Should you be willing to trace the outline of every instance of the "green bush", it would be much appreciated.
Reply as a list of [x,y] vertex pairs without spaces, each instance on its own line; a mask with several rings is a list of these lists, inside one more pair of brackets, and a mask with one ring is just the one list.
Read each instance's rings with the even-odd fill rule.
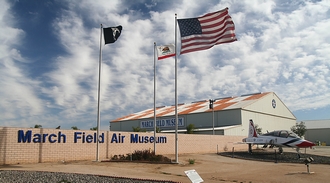
[[115,155],[110,159],[113,160],[124,160],[141,161],[145,161],[162,162],[170,162],[172,161],[168,158],[162,155],[155,155],[153,151],[147,150],[135,150],[132,154],[120,155]]
[[194,164],[196,162],[194,161],[196,160],[192,159],[187,160],[189,161],[189,164]]
[[187,132],[185,133],[189,134],[193,134],[194,132],[195,127],[194,124],[189,124],[186,128]]

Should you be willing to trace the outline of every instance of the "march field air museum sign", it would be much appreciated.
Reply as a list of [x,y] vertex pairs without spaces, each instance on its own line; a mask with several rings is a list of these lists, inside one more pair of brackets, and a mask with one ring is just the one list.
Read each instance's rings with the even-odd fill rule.
[[[176,125],[175,120],[175,118],[170,118],[172,119],[165,119],[157,120],[156,119],[157,127],[174,127]],[[146,121],[141,121],[140,124],[140,128],[154,128],[154,120],[150,120]],[[182,118],[178,118],[178,126],[182,127],[183,125],[184,127],[184,119]]]
[[[71,134],[68,140],[67,135],[59,131],[56,133],[35,133],[31,130],[18,130],[17,139],[18,143],[47,143],[45,142],[54,143],[65,143],[69,140],[74,143],[97,143],[97,139],[99,143],[105,143],[105,137],[104,133],[99,134],[99,137],[97,138],[97,132],[92,133],[84,132],[79,131],[73,132],[73,137]],[[112,143],[167,143],[167,136],[146,136],[136,133],[129,134],[128,137],[119,133],[112,133],[109,142]],[[164,119],[156,121],[158,127],[175,127],[176,123],[175,117],[171,119]],[[154,120],[150,120],[146,121],[140,121],[140,128],[154,128]],[[179,117],[178,122],[178,126],[184,126],[184,119]]]
[[[51,134],[46,133],[40,134],[42,133],[33,133],[32,130],[28,130],[24,132],[23,130],[18,130],[18,143],[47,143],[45,142],[54,143],[65,143],[69,140],[73,140],[74,143],[97,143],[97,139],[98,139],[99,143],[104,143],[104,133],[101,133],[98,138],[97,137],[97,133],[95,132],[91,134],[89,133],[84,132],[80,132],[78,131],[73,133],[73,139],[68,139],[67,140],[67,135],[63,133],[60,131],[57,133],[49,133]],[[167,137],[163,136],[159,136],[155,138],[154,136],[142,136],[136,133],[134,134],[130,134],[128,139],[123,135],[120,133],[113,133],[111,137],[110,143],[163,143],[167,143]]]

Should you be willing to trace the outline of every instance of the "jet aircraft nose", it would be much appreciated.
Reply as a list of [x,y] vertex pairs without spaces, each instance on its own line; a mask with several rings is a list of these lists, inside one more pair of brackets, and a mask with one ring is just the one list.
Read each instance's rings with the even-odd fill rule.
[[317,145],[314,143],[306,140],[304,141],[299,144],[296,145],[299,147],[303,147],[301,148],[307,147],[311,147]]

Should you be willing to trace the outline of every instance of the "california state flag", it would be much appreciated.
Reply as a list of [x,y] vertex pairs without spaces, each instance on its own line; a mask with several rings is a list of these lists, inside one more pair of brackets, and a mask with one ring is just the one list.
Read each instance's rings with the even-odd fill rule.
[[167,45],[157,46],[158,60],[164,59],[170,57],[175,56],[175,45],[173,44],[169,44]]

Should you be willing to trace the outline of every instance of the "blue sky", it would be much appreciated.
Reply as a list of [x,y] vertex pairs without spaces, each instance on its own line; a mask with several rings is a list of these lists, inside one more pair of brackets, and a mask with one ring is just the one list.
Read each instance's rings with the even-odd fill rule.
[[[126,115],[153,107],[153,42],[159,45],[174,43],[174,16],[176,12],[179,18],[190,18],[199,16],[228,7],[236,28],[237,42],[219,45],[207,50],[185,54],[178,57],[178,103],[189,103],[193,101],[239,95],[258,92],[275,92],[299,120],[330,119],[330,1],[287,1],[279,0],[255,1],[227,0],[223,1],[207,0],[203,1],[189,0],[176,1],[138,0],[134,1],[120,0],[67,1],[63,0],[44,1],[40,0],[30,1],[18,1],[1,0],[0,5],[0,84],[0,126],[29,127],[40,124],[45,128],[54,128],[61,125],[62,129],[70,129],[73,125],[83,130],[96,126],[97,112],[97,95],[100,23],[105,27],[123,25],[123,31],[117,43],[105,45],[102,50],[103,54],[101,96],[101,130],[109,129],[109,121]],[[157,106],[174,105],[174,59],[171,58],[157,62]]]

